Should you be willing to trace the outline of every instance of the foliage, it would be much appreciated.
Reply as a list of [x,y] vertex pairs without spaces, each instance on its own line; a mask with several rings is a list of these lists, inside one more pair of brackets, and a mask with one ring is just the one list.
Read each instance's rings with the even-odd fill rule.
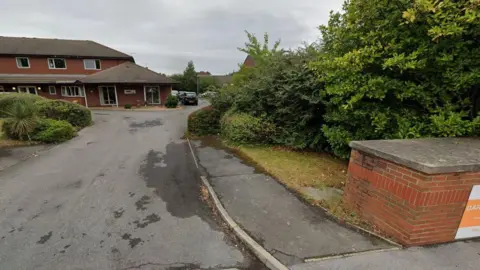
[[197,74],[194,66],[193,61],[189,61],[187,66],[183,73],[183,82],[182,80],[183,87],[182,91],[195,92],[197,91]]
[[92,121],[91,111],[81,105],[74,103],[66,101],[60,100],[45,100],[40,101],[36,103],[39,109],[40,115],[46,118],[49,118],[57,120],[64,120],[77,127],[85,127],[91,125]]
[[132,107],[132,105],[130,104],[125,104],[124,107],[124,109],[131,109]]
[[271,139],[275,143],[301,149],[307,148],[316,149],[322,149],[325,143],[321,127],[323,120],[322,116],[324,111],[320,94],[324,84],[319,82],[316,76],[308,67],[308,63],[316,57],[317,49],[313,44],[293,51],[286,51],[270,55],[252,69],[248,81],[222,88],[217,96],[212,99],[212,105],[223,113],[231,107],[236,112],[247,113],[253,116],[262,118],[271,123],[276,123],[277,131]]
[[214,77],[208,76],[202,76],[200,77],[199,78],[199,93],[203,93],[207,91],[213,91],[210,89],[214,88],[218,88],[217,82],[216,81]]
[[260,117],[255,117],[245,113],[234,114],[232,111],[224,115],[221,120],[221,133],[224,138],[231,142],[242,144],[253,144],[262,143],[266,144],[270,143],[274,133],[275,133],[275,125]]
[[12,93],[10,94],[6,94],[0,95],[0,117],[6,117],[6,112],[11,105],[17,102],[27,103],[30,104],[39,101],[43,100],[45,99],[37,95],[28,94],[24,93]]
[[76,133],[74,128],[69,122],[60,120],[46,119],[40,119],[37,123],[37,125],[34,131],[34,135],[32,137],[33,140],[48,143],[54,143],[63,142],[68,140],[76,136]]
[[407,138],[435,136],[469,136],[478,132],[480,97],[480,3],[476,0],[470,1],[397,0],[392,2],[384,0],[369,1],[363,0],[351,0],[344,5],[344,14],[332,13],[328,26],[321,26],[323,46],[317,60],[310,65],[317,75],[320,82],[326,85],[321,98],[326,105],[325,124],[322,128],[331,148],[338,156],[347,157],[349,153],[348,142],[352,140]]
[[188,129],[189,133],[196,136],[215,135],[219,133],[220,129],[220,112],[210,106],[208,106],[194,112],[189,115],[188,120]]
[[9,138],[14,139],[31,139],[31,135],[37,125],[37,108],[31,99],[26,99],[22,100],[16,100],[12,103],[10,103],[4,113],[7,117],[4,122],[3,127],[4,132]]
[[177,97],[170,94],[167,97],[166,101],[165,102],[165,106],[168,108],[176,108],[178,104],[178,99]]
[[252,56],[256,63],[260,62],[264,59],[274,55],[279,52],[280,40],[275,41],[271,49],[269,43],[269,37],[268,33],[264,33],[264,39],[262,44],[255,35],[247,31],[244,31],[247,35],[248,40],[243,48],[238,48],[238,50]]

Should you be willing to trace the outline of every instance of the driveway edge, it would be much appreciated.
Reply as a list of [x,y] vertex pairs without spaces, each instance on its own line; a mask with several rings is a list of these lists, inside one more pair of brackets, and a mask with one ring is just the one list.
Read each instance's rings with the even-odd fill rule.
[[[231,217],[221,203],[216,193],[206,177],[200,176],[202,183],[206,186],[209,193],[213,200],[214,204],[216,208],[220,213],[223,219],[234,233],[238,237],[242,240],[257,257],[261,261],[271,270],[288,270],[288,268],[284,265],[266,250],[245,232]],[[187,137],[188,144],[195,162],[197,169],[199,168],[198,163],[189,139]]]

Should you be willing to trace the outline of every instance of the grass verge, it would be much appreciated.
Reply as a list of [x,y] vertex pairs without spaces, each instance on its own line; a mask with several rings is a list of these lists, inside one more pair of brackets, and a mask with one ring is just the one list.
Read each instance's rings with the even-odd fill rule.
[[303,188],[308,187],[319,189],[330,187],[343,190],[347,177],[347,171],[348,163],[325,153],[297,151],[282,147],[260,146],[229,146],[233,148],[241,155],[243,155],[258,166],[290,189],[294,191],[306,201],[313,205],[324,209],[335,218],[342,222],[353,224],[367,229],[371,229],[369,225],[344,205],[341,197],[333,197],[327,200],[317,200],[308,195]]

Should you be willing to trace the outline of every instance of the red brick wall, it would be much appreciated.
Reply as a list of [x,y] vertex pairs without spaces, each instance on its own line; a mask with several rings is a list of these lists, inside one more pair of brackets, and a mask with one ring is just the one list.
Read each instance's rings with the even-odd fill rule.
[[348,171],[348,179],[345,190],[344,199],[345,203],[374,226],[376,230],[380,231],[392,237],[399,242],[407,246],[439,243],[453,241],[460,222],[473,185],[480,185],[480,172],[471,172],[429,175],[358,151],[352,150]]
[[10,57],[0,56],[0,74],[92,74],[101,71],[120,64],[125,62],[125,60],[121,60],[101,59],[101,70],[86,70],[84,67],[83,59],[66,58],[67,69],[49,69],[47,61],[48,57],[28,57],[30,64],[30,68],[18,68],[16,62],[16,57]]
[[[130,104],[134,106],[140,105],[143,106],[145,102],[144,86],[143,84],[129,85],[117,84],[116,87],[119,106],[123,107],[126,104]],[[100,103],[100,97],[98,89],[98,85],[85,85],[88,104],[89,107],[98,107],[102,106]],[[161,104],[163,105],[165,101],[167,96],[171,93],[172,88],[171,84],[167,86],[160,86],[160,92]],[[136,94],[132,95],[126,95],[124,92],[125,89],[136,89]],[[107,106],[111,105],[104,105]]]
[[[129,104],[133,106],[144,106],[145,101],[144,86],[142,85],[118,85],[116,86],[118,99],[119,106],[124,106],[125,104]],[[127,89],[136,90],[136,93],[127,95],[123,91]]]
[[169,86],[160,86],[160,90],[161,104],[164,105],[167,98],[170,93],[171,93],[172,89],[172,85],[167,85]]

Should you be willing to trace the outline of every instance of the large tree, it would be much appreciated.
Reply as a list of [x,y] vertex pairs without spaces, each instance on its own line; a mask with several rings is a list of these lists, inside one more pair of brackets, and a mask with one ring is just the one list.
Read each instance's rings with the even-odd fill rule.
[[183,73],[183,85],[184,91],[195,92],[197,91],[197,72],[195,71],[195,67],[193,61],[189,61],[186,68]]
[[323,127],[324,133],[336,154],[346,157],[349,151],[348,142],[356,139],[406,138],[426,136],[460,136],[478,133],[480,84],[480,0],[352,0],[345,3],[343,13],[333,13],[327,26],[320,27],[323,43],[323,50],[318,60],[310,65],[317,75],[321,82],[325,83],[324,99],[327,107],[325,117],[326,123]]

